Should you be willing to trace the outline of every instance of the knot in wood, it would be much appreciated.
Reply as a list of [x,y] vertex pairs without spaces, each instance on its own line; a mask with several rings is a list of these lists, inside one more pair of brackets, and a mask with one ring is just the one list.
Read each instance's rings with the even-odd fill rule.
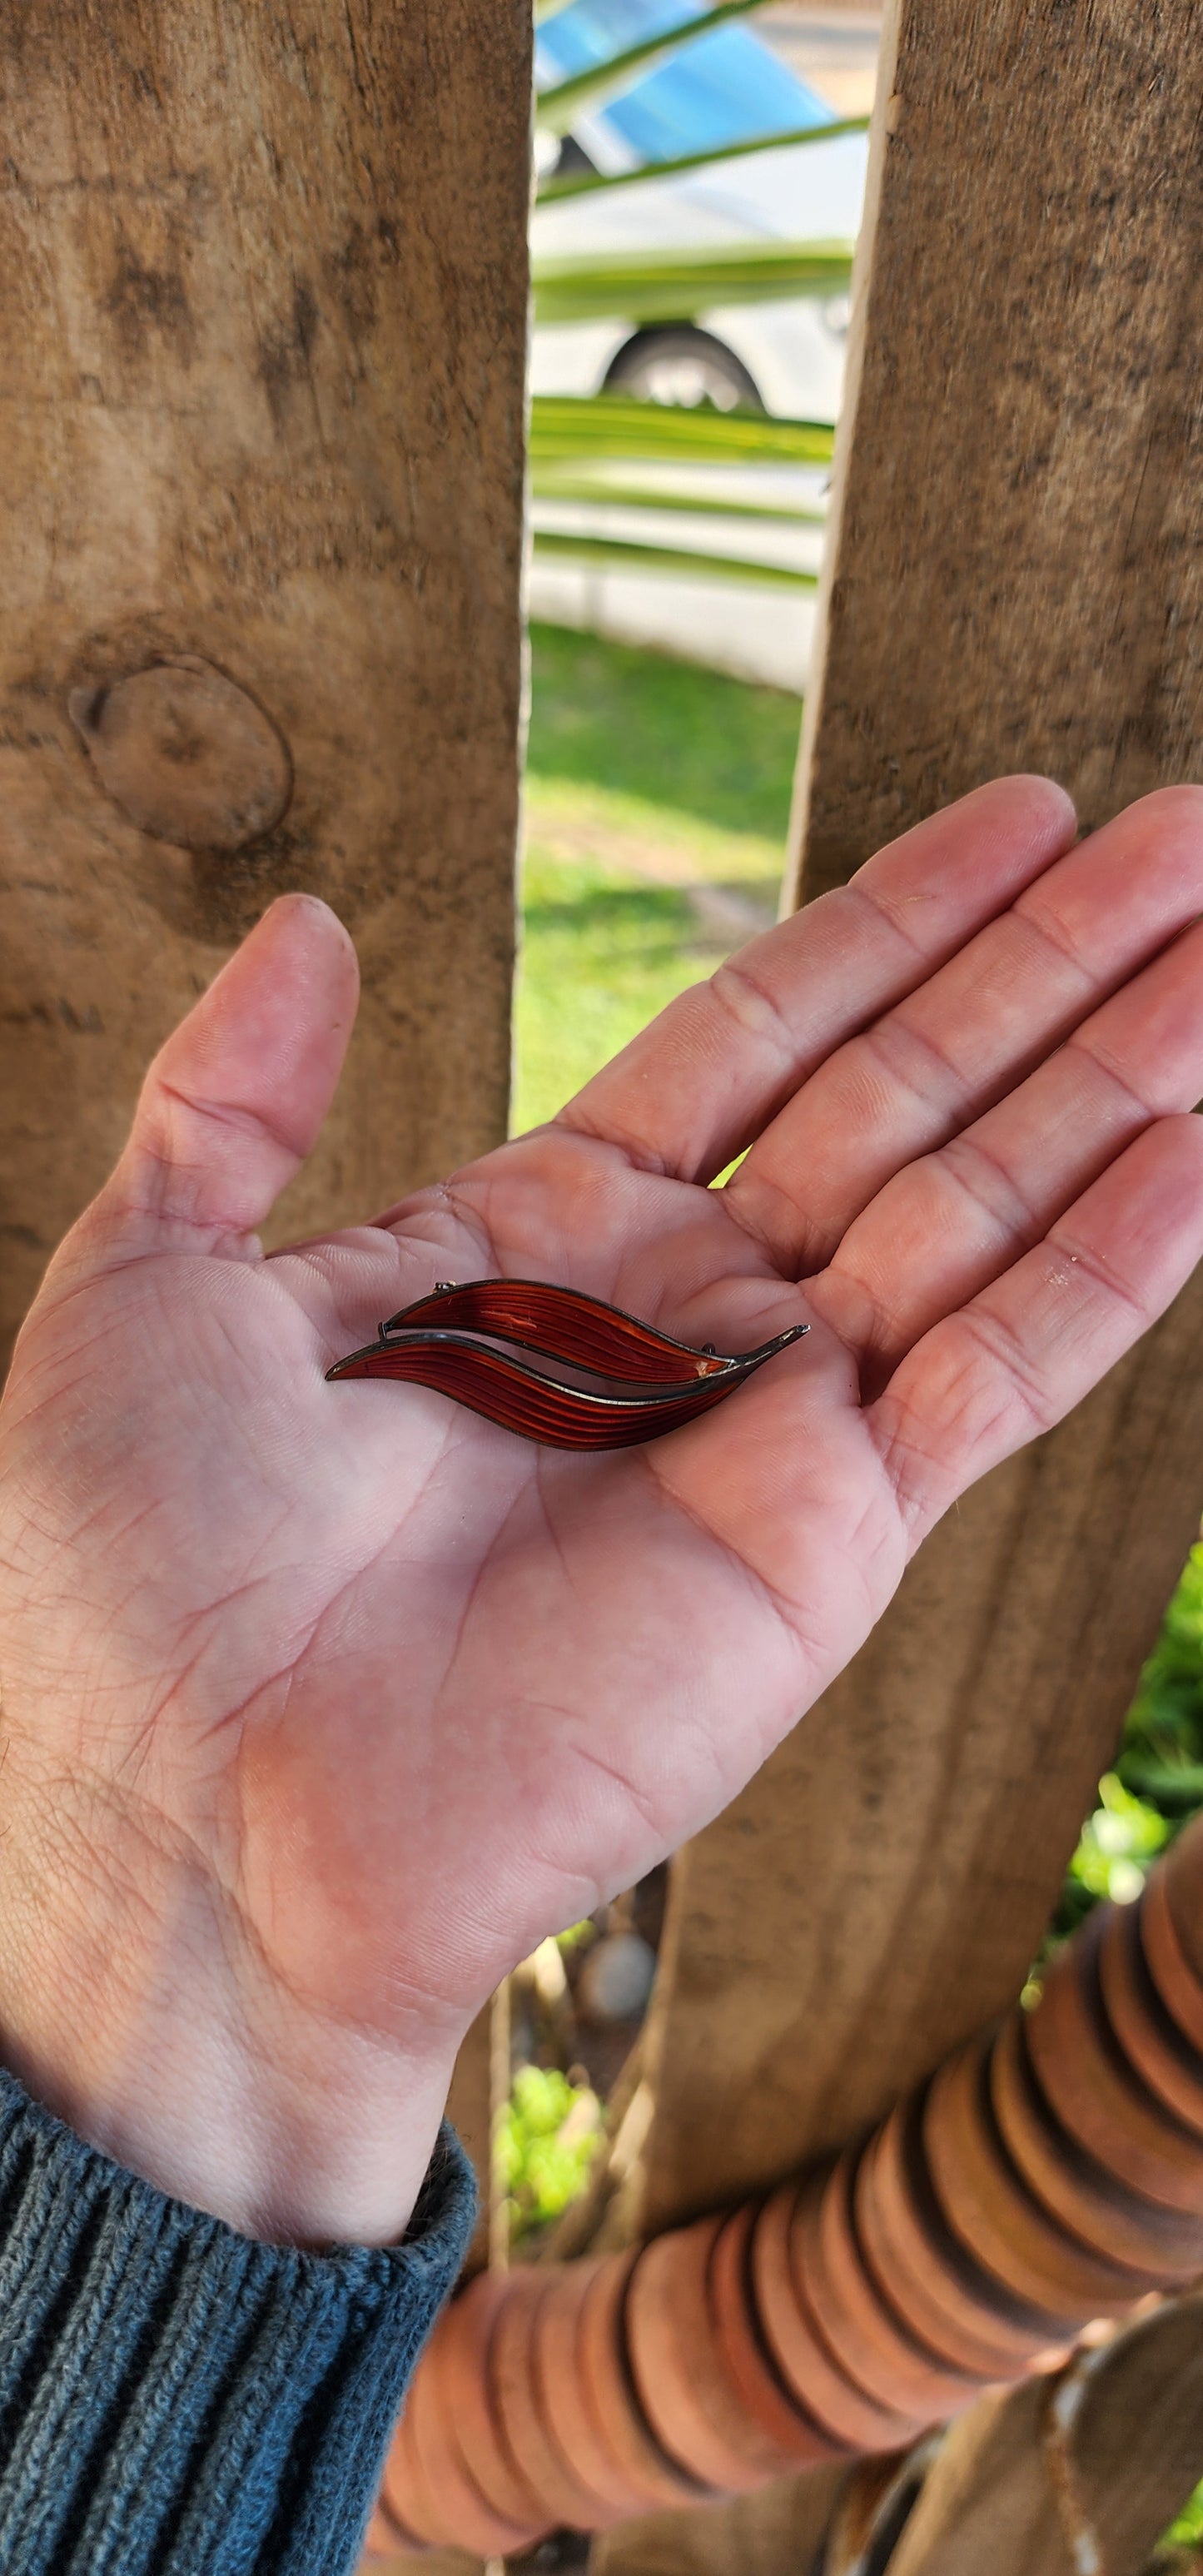
[[112,684],[75,689],[67,704],[104,791],[139,830],[189,850],[235,851],[273,828],[286,810],[293,782],[288,748],[270,718],[248,694],[202,657],[180,656],[155,663]]

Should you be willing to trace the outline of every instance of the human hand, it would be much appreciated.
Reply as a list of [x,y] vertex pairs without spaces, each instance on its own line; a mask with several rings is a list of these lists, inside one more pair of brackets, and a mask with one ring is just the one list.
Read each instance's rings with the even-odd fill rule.
[[[1047,782],[1008,780],[933,818],[678,1001],[551,1124],[363,1226],[263,1258],[254,1232],[321,1128],[355,1012],[355,959],[334,916],[304,897],[276,903],[156,1060],[118,1170],[56,1255],[23,1331],[0,1413],[0,1673],[4,1724],[0,2043],[13,2069],[81,2131],[157,2182],[259,2235],[386,2241],[402,2230],[428,2157],[457,2041],[491,1986],[532,1943],[635,1879],[724,1805],[866,1637],[931,1523],[979,1474],[1067,1412],[1173,1297],[1203,1250],[1203,1125],[1184,1114],[1203,1090],[1203,791],[1151,796],[1075,850],[1069,802]],[[422,1388],[324,1381],[327,1366],[436,1281],[534,1275],[590,1291],[692,1342],[742,1350],[806,1319],[813,1331],[710,1415],[644,1449],[585,1457],[536,1449]],[[725,1189],[706,1184],[750,1146]]]

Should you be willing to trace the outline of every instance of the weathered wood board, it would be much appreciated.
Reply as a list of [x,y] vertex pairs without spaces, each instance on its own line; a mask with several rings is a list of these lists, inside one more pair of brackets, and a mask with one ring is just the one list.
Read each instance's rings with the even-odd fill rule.
[[[49,1253],[115,1158],[147,1058],[268,901],[298,885],[328,898],[354,933],[364,973],[364,1004],[340,1098],[321,1146],[277,1214],[275,1238],[365,1216],[503,1135],[507,1107],[521,669],[520,596],[531,28],[524,0],[408,0],[402,10],[304,0],[283,15],[219,1],[177,12],[19,0],[0,25],[5,167],[0,186],[0,548],[5,612],[0,637],[0,1364]],[[286,808],[260,828],[207,843],[191,827],[198,763],[177,725],[180,807],[148,816],[114,799],[68,706],[102,707],[131,675],[195,659],[232,682],[282,740]],[[455,2104],[488,2177],[488,2025],[481,2016],[456,2072]]]
[[985,2398],[952,2429],[889,2563],[888,2576],[970,2576],[973,2569],[988,2567],[995,2576],[1076,2576],[1069,2534],[1061,2522],[1050,2482],[1046,2434],[1048,2391],[1039,2380]]
[[1141,1660],[1197,1525],[1203,1492],[1203,1302],[1196,1284],[1149,1340],[1062,1429],[983,1483],[925,1544],[898,1599],[856,1661],[729,1810],[678,1859],[648,2061],[657,2105],[644,2153],[643,2225],[654,2227],[768,2180],[872,2121],[951,2046],[1015,1995],[1039,1943],[1058,1882],[1115,1741]]
[[[897,0],[887,25],[825,598],[823,655],[810,702],[799,806],[798,889],[803,900],[846,875],[883,839],[984,776],[1010,768],[1046,768],[1072,785],[1091,824],[1158,781],[1203,770],[1203,418],[1196,357],[1203,334],[1203,9],[1037,0]],[[856,1662],[728,1812],[680,1856],[646,2064],[658,2101],[644,2156],[642,2225],[653,2228],[761,2182],[857,2128],[1017,1989],[1203,1503],[1203,1290],[1196,1281],[1157,1332],[1064,1427],[982,1485],[925,1545],[893,1608]]]
[[[0,23],[5,165],[0,188],[0,549],[5,607],[0,639],[0,1341],[10,1337],[51,1249],[114,1158],[148,1054],[274,894],[299,885],[328,897],[356,936],[366,985],[361,1024],[330,1132],[281,1209],[276,1235],[363,1216],[501,1136],[506,1115],[517,796],[530,50],[530,0],[415,0],[382,12],[362,0],[302,0],[283,14],[218,0],[180,11],[19,0]],[[233,849],[182,845],[139,828],[107,794],[66,703],[180,654],[212,663],[264,710],[288,747],[293,791],[281,820]]]
[[888,0],[868,210],[834,483],[834,521],[820,598],[821,642],[806,711],[793,850],[793,883],[801,900],[823,891],[915,818],[1001,769],[1048,768],[1072,791],[1087,829],[1154,785],[1203,776],[1203,628],[1199,619],[1203,442],[1197,361],[1203,324],[1203,163],[1198,144],[1203,72],[1203,7],[1186,0]]
[[589,2559],[591,2576],[678,2576],[778,2576],[781,2569],[797,2570],[797,2576],[809,2576],[848,2471],[842,2463],[821,2466],[804,2477],[780,2481],[756,2494],[684,2514],[662,2513],[640,2518],[595,2541]]
[[1203,2301],[1196,2295],[1170,2303],[1100,2349],[1084,2354],[1058,2379],[985,2398],[952,2428],[889,2564],[888,2576],[969,2576],[988,2566],[993,2576],[1136,2576],[1203,2473]]

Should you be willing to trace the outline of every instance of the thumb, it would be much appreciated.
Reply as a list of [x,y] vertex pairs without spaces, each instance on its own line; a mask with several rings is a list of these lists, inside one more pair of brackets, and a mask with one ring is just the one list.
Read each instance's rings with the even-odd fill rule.
[[96,1250],[96,1232],[121,1253],[154,1249],[167,1236],[246,1238],[263,1222],[280,1192],[312,1149],[332,1100],[353,1026],[358,996],[358,969],[351,938],[330,909],[314,897],[291,893],[273,904],[160,1051],[146,1075],[128,1143],[110,1180],[84,1222]]

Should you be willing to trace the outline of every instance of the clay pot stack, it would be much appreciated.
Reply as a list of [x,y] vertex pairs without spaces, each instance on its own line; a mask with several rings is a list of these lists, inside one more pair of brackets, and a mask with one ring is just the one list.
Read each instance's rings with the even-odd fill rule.
[[963,2046],[864,2142],[765,2199],[705,2218],[630,2253],[482,2276],[446,2312],[418,2369],[386,2470],[381,2513],[398,2546],[457,2545],[485,2557],[515,2553],[558,2524],[593,2531],[641,2512],[740,2492],[833,2456],[898,2449],[969,2403],[982,2387],[1054,2365],[1090,2319],[1120,2317],[1148,2292],[1173,2288],[1203,2272],[1203,1825],[1184,1835],[1133,1908],[1100,1907],[1048,1970],[1040,2002]]

